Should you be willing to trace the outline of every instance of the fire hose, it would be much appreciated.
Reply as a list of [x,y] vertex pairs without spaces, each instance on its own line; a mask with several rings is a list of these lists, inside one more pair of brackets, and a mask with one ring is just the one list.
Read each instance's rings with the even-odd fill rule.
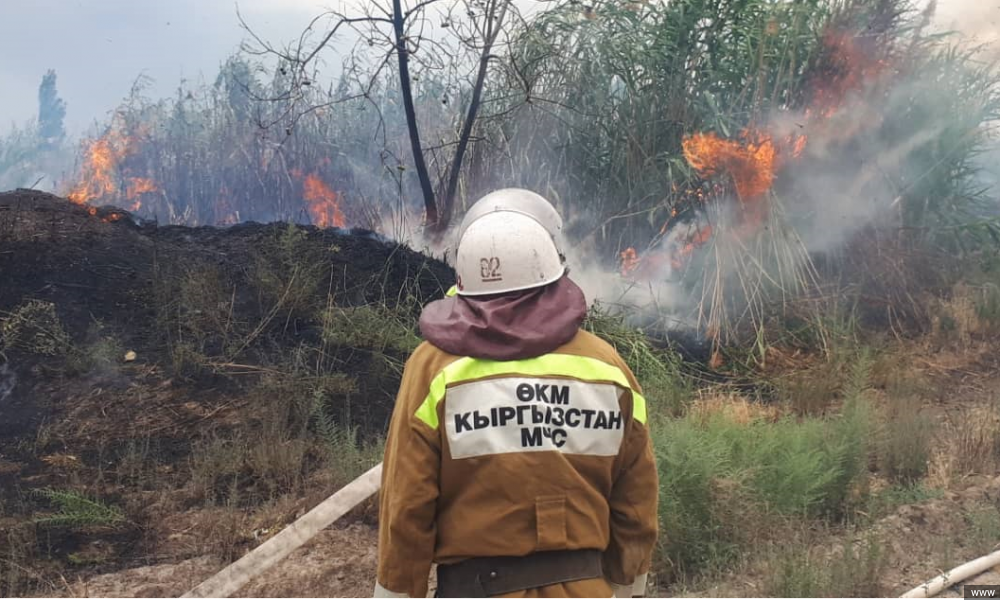
[[381,463],[335,493],[273,537],[215,575],[186,593],[182,598],[228,597],[248,583],[251,579],[272,567],[311,539],[321,531],[377,492],[381,482],[382,467]]
[[903,598],[928,598],[936,595],[945,589],[982,573],[987,570],[1000,565],[1000,551],[997,551],[959,566],[912,589],[901,596]]

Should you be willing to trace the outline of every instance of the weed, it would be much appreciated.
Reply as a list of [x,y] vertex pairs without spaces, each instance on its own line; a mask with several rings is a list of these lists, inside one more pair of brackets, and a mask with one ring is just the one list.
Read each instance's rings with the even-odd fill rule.
[[793,597],[797,598],[824,597],[882,597],[882,579],[887,563],[881,544],[872,536],[858,543],[848,543],[825,554],[803,542],[795,544],[778,552],[770,561],[766,569],[770,576],[766,583],[766,595],[773,597]]
[[227,438],[214,435],[210,437],[193,442],[190,458],[191,482],[195,493],[206,499],[210,504],[225,498],[225,494],[234,483],[238,482],[245,460],[247,449],[245,440],[238,436]]
[[21,526],[0,529],[0,596],[8,598],[29,596],[35,581],[31,571],[25,569],[24,565],[31,564],[34,557],[37,540],[34,528]]
[[841,381],[840,365],[832,361],[828,361],[805,371],[793,372],[779,380],[776,384],[778,395],[782,402],[787,405],[794,414],[801,416],[822,416],[828,412],[838,397]]
[[177,295],[178,323],[196,340],[203,341],[212,336],[218,336],[224,339],[232,332],[235,324],[232,319],[233,309],[232,290],[227,288],[226,279],[221,271],[215,265],[199,265],[195,264],[179,277]]
[[[825,360],[817,365],[804,370],[793,372],[774,382],[778,396],[797,416],[822,416],[831,411],[840,398],[846,400],[859,397],[869,389],[873,362],[871,350],[863,347],[849,354],[837,345],[836,350],[827,353]],[[831,340],[838,339],[827,332],[827,337]]]
[[969,344],[975,336],[986,334],[993,330],[1000,321],[1000,290],[994,282],[978,287],[963,282],[955,285],[949,298],[938,301],[932,312],[932,332],[940,343]]
[[88,498],[76,492],[47,488],[36,491],[38,494],[52,503],[59,509],[55,514],[37,517],[31,522],[44,527],[75,529],[81,529],[91,527],[117,527],[123,525],[126,521],[124,514],[119,508],[105,504],[99,500]]
[[249,274],[249,283],[259,293],[261,307],[275,307],[288,315],[308,317],[316,303],[324,265],[321,255],[316,246],[310,244],[306,230],[290,222],[280,233],[265,244],[256,258],[253,268]]
[[1000,511],[996,505],[981,503],[967,510],[964,516],[967,526],[967,535],[962,538],[978,554],[983,554],[995,551],[1000,545]]
[[322,326],[322,337],[325,345],[333,347],[364,349],[380,353],[388,351],[405,354],[412,352],[419,344],[421,340],[417,332],[416,321],[410,316],[411,312],[403,307],[392,308],[379,304],[351,307],[327,306],[320,315]]
[[951,438],[953,446],[951,459],[954,461],[953,470],[956,475],[976,473],[993,473],[1000,461],[1000,407],[994,402],[985,406],[963,408],[952,430]]
[[66,356],[71,350],[73,345],[57,314],[55,305],[45,301],[32,300],[17,307],[0,320],[0,349],[18,349],[29,353],[47,356]]
[[928,416],[920,411],[920,399],[910,396],[900,396],[890,395],[885,420],[879,437],[877,451],[879,468],[891,482],[911,484],[927,476],[931,447],[934,435],[934,424]]
[[919,483],[913,484],[895,484],[870,495],[867,500],[865,512],[870,520],[875,520],[888,515],[901,506],[920,503],[941,497],[944,493],[939,489],[927,487]]
[[234,492],[223,506],[210,511],[206,520],[208,521],[204,535],[205,550],[211,554],[216,556],[226,563],[232,562],[240,556],[252,537],[249,531],[250,517],[247,510],[241,507],[238,493]]
[[1000,285],[993,282],[982,287],[978,292],[976,300],[976,310],[978,318],[990,329],[994,331],[1000,327]]
[[367,442],[361,441],[358,437],[356,429],[337,428],[325,437],[328,467],[332,474],[335,485],[345,485],[380,462],[384,453],[384,441],[380,440]]
[[770,597],[783,598],[814,598],[822,596],[825,591],[826,582],[816,560],[808,547],[800,543],[776,553],[773,558],[769,559],[765,569],[769,576],[765,583],[765,595]]
[[174,373],[183,377],[193,377],[206,371],[209,367],[211,360],[205,354],[198,350],[194,344],[190,342],[180,342],[173,345],[170,352],[171,362]]
[[120,486],[126,481],[136,483],[140,488],[145,486],[146,479],[153,461],[153,453],[151,447],[151,441],[149,435],[142,438],[130,437],[118,458],[116,469],[117,481]]

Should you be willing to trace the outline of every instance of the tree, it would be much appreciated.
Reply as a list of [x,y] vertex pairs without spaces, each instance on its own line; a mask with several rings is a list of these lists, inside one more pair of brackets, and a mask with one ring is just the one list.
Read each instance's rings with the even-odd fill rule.
[[[442,232],[447,228],[454,210],[463,165],[474,136],[475,125],[483,118],[484,92],[492,63],[499,60],[498,47],[509,23],[520,17],[515,0],[463,0],[430,16],[429,11],[440,0],[365,0],[357,17],[333,11],[322,16],[330,17],[333,24],[318,43],[310,43],[307,37],[321,17],[315,18],[294,47],[278,49],[261,39],[242,23],[257,43],[256,48],[245,48],[252,54],[277,56],[284,65],[289,65],[289,88],[284,92],[268,99],[290,105],[313,97],[303,91],[315,81],[318,55],[330,43],[341,28],[354,30],[360,41],[345,64],[343,78],[351,79],[351,92],[331,99],[324,106],[365,98],[376,106],[372,93],[379,80],[394,67],[404,111],[413,163],[424,204],[426,224],[431,231]],[[443,140],[431,147],[423,146],[420,115],[415,97],[415,83],[445,77],[445,86],[463,98],[465,104],[459,107],[452,140]],[[291,121],[317,107],[304,106],[284,113]],[[435,35],[429,34],[434,22],[441,30]]]
[[50,69],[43,77],[38,91],[39,107],[38,121],[40,138],[47,143],[51,143],[62,140],[65,136],[64,119],[66,112],[65,103],[58,95],[56,84],[57,77],[55,71]]

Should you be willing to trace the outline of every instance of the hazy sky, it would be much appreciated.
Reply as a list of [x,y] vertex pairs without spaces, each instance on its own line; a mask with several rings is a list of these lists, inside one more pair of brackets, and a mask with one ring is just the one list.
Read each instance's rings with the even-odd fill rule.
[[[12,122],[21,123],[35,117],[38,85],[46,69],[56,69],[58,91],[67,104],[67,127],[76,134],[115,107],[128,93],[134,80],[141,72],[156,80],[150,93],[154,98],[171,94],[182,78],[213,80],[220,64],[237,49],[245,33],[238,25],[235,0],[0,0],[0,131],[7,129]],[[247,21],[269,39],[286,40],[295,37],[325,5],[336,4],[339,0],[239,0],[240,10]]]
[[[67,126],[75,135],[114,108],[128,93],[133,81],[141,72],[156,80],[149,93],[154,97],[170,96],[182,78],[213,80],[220,63],[238,48],[244,33],[237,24],[235,0],[0,0],[0,131],[5,131],[13,123],[22,123],[34,118],[37,108],[37,87],[46,69],[54,68],[58,75],[58,91],[67,104]],[[282,42],[296,37],[306,24],[325,7],[343,5],[346,0],[239,0],[240,10],[251,25],[269,39]],[[1000,4],[994,0],[938,0],[938,24],[958,27],[987,41],[997,39]]]

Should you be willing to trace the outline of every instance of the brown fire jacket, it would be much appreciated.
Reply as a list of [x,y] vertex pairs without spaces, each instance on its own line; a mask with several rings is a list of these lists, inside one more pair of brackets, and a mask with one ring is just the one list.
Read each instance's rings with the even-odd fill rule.
[[572,340],[547,355],[523,360],[495,361],[453,356],[426,342],[416,349],[406,365],[388,435],[381,491],[378,584],[387,591],[412,597],[426,597],[431,564],[453,564],[472,557],[523,556],[543,550],[601,549],[605,576],[613,584],[628,585],[648,571],[657,533],[658,479],[646,421],[646,405],[633,374],[610,345],[582,329]]

